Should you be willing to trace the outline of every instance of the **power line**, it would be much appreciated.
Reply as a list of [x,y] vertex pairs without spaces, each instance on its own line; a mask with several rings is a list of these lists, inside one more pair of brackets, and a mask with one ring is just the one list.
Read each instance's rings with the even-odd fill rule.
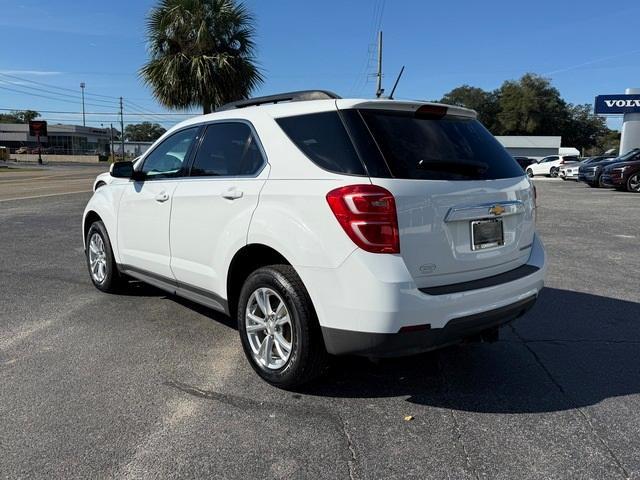
[[[78,99],[78,94],[74,95],[67,94],[65,93],[61,93],[37,87],[34,87],[29,85],[25,85],[10,81],[0,78],[0,82],[14,86],[18,86],[19,88],[37,91],[66,98]],[[99,102],[105,106],[111,106],[116,104],[110,101],[98,99],[93,99],[94,102]],[[57,97],[52,97],[51,100],[57,100]],[[4,75],[0,73],[0,76]]]
[[[73,122],[77,119],[69,118],[53,118],[47,117],[45,120],[49,122]],[[92,120],[88,119],[87,118],[86,123],[104,124],[108,124],[114,121],[113,119],[96,119]],[[180,121],[171,120],[161,122],[167,124],[171,124],[171,125],[175,124],[180,123]]]
[[[131,109],[139,114],[145,115],[150,119],[157,122],[162,120],[161,116],[157,116],[152,112],[148,110],[143,107],[138,105],[133,102],[129,101],[126,102],[127,106],[131,111]],[[130,105],[133,105],[137,107],[137,108],[132,109]]]
[[[126,103],[135,107],[134,110],[145,112],[147,112],[150,114],[154,115],[158,115],[147,108],[140,105],[130,100],[125,99]],[[180,113],[176,112],[172,112],[169,114],[175,115],[179,115],[194,116],[201,115],[201,113],[199,112],[186,112]]]
[[[10,74],[0,72],[0,75],[31,83],[38,85],[70,92],[77,93],[74,89],[67,88],[41,82]],[[92,96],[113,99],[117,100],[118,97],[111,96],[91,93],[87,93],[86,96]],[[112,103],[117,103],[116,101]]]
[[367,50],[367,55],[362,67],[351,88],[351,92],[357,95],[363,90],[369,80],[371,64],[374,59],[374,55],[376,38],[376,32],[380,30],[385,6],[385,0],[377,0],[373,8],[370,26],[369,28]]
[[[49,96],[39,94],[27,91],[20,90],[0,85],[0,89],[1,89],[25,95],[40,97],[49,100],[53,101],[70,103],[75,104],[79,103],[78,101],[74,101],[61,98],[57,98]],[[107,105],[96,104],[90,103],[86,103],[86,105],[97,107],[102,107],[103,109]]]
[[[43,110],[31,108],[0,108],[0,111],[17,111],[34,110],[40,113],[72,114],[82,115],[82,112],[69,111],[47,110]],[[159,116],[194,116],[201,115],[198,113],[185,113],[163,112],[150,112],[154,115]],[[120,115],[120,112],[84,112],[88,115]],[[145,113],[125,113],[125,115],[134,115],[138,116],[143,115],[148,115]]]

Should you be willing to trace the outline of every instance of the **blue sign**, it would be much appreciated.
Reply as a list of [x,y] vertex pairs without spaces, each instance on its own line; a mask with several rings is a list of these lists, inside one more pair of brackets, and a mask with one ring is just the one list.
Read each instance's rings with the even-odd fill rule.
[[635,113],[640,113],[640,94],[619,94],[617,95],[600,95],[595,97],[595,114],[612,114]]

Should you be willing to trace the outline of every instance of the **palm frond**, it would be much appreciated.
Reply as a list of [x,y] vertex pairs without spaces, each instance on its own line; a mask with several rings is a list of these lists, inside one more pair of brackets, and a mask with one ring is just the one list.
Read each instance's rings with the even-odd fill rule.
[[245,5],[234,0],[161,0],[149,12],[146,26],[149,60],[139,71],[142,81],[150,87],[155,98],[163,105],[169,108],[185,108],[200,106],[207,111],[227,102],[246,98],[265,80],[255,60],[255,20]]

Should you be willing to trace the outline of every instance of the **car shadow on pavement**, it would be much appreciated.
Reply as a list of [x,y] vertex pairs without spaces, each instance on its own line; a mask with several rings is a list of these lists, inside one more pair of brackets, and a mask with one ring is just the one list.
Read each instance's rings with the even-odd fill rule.
[[125,287],[117,295],[143,297],[161,297],[179,304],[204,316],[209,318],[214,321],[223,324],[228,327],[237,330],[237,323],[228,316],[223,313],[212,309],[179,296],[170,294],[165,291],[146,283],[133,279],[129,279]]
[[500,342],[488,344],[472,344],[453,347],[416,356],[376,361],[353,357],[336,359],[337,366],[329,375],[305,389],[305,393],[312,395],[351,398],[373,398],[406,396],[411,403],[482,413],[528,413],[557,411],[592,405],[611,397],[640,393],[640,304],[621,300],[554,288],[545,288],[534,308],[522,318],[502,329]]

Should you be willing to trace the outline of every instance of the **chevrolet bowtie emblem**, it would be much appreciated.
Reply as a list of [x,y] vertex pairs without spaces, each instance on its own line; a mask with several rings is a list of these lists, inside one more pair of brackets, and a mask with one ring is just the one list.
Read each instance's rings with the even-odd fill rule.
[[505,211],[505,209],[503,206],[499,205],[495,205],[489,208],[489,213],[496,216],[502,215]]

